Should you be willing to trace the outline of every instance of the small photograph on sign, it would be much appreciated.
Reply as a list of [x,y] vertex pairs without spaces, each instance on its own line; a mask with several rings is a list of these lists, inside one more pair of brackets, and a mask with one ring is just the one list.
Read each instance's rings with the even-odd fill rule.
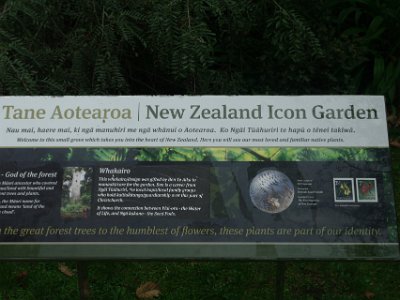
[[269,213],[279,213],[287,209],[293,201],[294,197],[294,185],[287,175],[275,169],[268,169],[262,171],[255,176],[251,182],[250,187],[250,196],[253,204],[260,210]]
[[334,198],[335,202],[341,203],[344,202],[355,202],[354,186],[354,182],[353,178],[335,178],[333,179],[334,187]]
[[66,219],[86,218],[89,216],[92,194],[93,168],[73,167],[68,167],[64,169],[61,208],[61,218]]
[[366,202],[378,202],[377,191],[377,187],[376,178],[358,178],[356,179],[357,187],[357,201],[361,203]]

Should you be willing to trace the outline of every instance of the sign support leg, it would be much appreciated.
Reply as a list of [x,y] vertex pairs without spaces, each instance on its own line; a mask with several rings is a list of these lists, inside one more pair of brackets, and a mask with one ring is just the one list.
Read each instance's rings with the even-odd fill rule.
[[88,276],[88,263],[84,261],[78,261],[77,264],[78,283],[80,298],[80,300],[84,300],[89,299],[90,293],[89,281]]
[[286,262],[282,261],[278,261],[276,264],[276,286],[275,295],[276,300],[284,300],[284,287],[285,281],[284,283],[285,277]]

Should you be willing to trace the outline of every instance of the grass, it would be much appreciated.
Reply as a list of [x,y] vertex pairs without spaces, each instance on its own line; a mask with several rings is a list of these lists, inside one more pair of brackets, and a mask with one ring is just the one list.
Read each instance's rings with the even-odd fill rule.
[[[135,290],[142,282],[153,281],[159,284],[162,294],[160,299],[273,299],[275,287],[275,273],[277,264],[273,262],[185,262],[91,262],[89,275],[93,299],[135,299]],[[398,263],[386,262],[288,262],[287,266],[285,288],[285,299],[369,299],[399,299],[400,272]],[[58,266],[56,262],[13,263],[8,262],[1,264],[0,270],[2,275],[0,280],[1,294],[0,299],[79,299],[76,276],[69,277],[58,271]],[[66,264],[73,270],[76,265],[71,262]]]
[[[153,281],[159,285],[161,292],[161,299],[202,299],[206,300],[221,299],[274,299],[276,262],[218,261],[186,261],[166,262],[162,261],[126,262],[107,262],[90,262],[89,267],[89,274],[92,299],[136,299],[135,290],[142,282]],[[340,262],[318,261],[303,262],[294,261],[287,263],[285,287],[285,299],[314,299],[337,300],[376,299],[400,299],[400,262],[366,262],[344,261]],[[57,262],[1,262],[0,267],[0,300],[55,299],[78,299],[77,275],[68,276],[59,271]],[[397,209],[400,204],[400,149],[394,149],[392,157]],[[75,262],[65,263],[70,269],[75,270]]]

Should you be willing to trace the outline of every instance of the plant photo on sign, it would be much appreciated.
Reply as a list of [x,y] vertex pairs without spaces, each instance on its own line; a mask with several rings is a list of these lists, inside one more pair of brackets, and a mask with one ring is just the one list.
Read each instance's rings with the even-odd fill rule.
[[357,201],[360,202],[378,202],[377,187],[376,179],[374,178],[358,178],[356,179],[357,185]]
[[351,178],[334,178],[334,196],[335,202],[354,202],[355,198],[354,189],[354,180]]

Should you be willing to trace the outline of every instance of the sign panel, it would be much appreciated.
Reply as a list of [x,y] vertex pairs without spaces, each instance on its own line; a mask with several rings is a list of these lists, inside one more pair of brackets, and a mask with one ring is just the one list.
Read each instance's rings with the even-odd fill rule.
[[398,256],[397,228],[391,181],[384,97],[360,96],[318,96],[284,97],[251,96],[159,97],[4,97],[0,99],[0,258],[240,258],[263,259],[292,258],[394,258]]

